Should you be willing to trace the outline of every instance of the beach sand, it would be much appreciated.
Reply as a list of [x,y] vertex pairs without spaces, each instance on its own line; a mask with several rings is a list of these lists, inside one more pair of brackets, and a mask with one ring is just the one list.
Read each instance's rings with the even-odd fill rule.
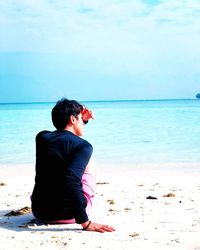
[[93,213],[90,219],[96,222],[112,225],[116,228],[116,232],[100,234],[102,233],[81,231],[81,226],[77,224],[69,225],[39,225],[34,222],[30,223],[33,218],[32,213],[16,216],[4,216],[10,212],[25,207],[30,207],[30,197],[34,183],[34,165],[24,166],[8,166],[4,165],[0,166],[0,250],[17,249],[21,250],[26,249],[67,249],[71,250],[84,249],[146,249],[162,250],[169,249],[192,250],[200,250],[200,164],[173,164],[149,165],[117,166],[97,166],[96,195]]

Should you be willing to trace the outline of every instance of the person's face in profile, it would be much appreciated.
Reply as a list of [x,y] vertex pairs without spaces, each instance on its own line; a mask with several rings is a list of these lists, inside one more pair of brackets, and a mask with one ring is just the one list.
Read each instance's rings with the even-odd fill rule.
[[73,125],[74,127],[75,134],[78,136],[82,136],[84,132],[84,125],[85,125],[82,118],[82,114],[80,113],[76,118],[75,116],[75,121]]

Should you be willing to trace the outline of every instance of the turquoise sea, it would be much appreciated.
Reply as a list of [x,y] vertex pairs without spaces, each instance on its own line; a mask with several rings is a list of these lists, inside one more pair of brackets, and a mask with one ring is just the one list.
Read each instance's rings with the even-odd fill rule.
[[[84,138],[93,144],[94,150],[94,156],[97,163],[125,164],[168,163],[200,163],[200,100],[151,100],[146,101],[111,101],[81,102],[95,112],[97,118],[85,126],[85,133]],[[15,164],[34,163],[35,159],[35,135],[42,130],[54,130],[51,121],[51,110],[55,103],[33,103],[25,104],[0,104],[0,164]]]

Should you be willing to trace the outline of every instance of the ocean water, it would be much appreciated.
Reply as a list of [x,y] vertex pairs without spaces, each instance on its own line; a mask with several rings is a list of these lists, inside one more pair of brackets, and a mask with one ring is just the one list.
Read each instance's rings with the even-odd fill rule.
[[[88,107],[94,111],[96,115],[96,119],[88,123],[85,127],[85,132],[84,139],[88,140],[94,146],[94,157],[97,163],[114,164],[122,164],[171,163],[200,163],[200,100],[154,100],[152,101],[123,101],[89,102],[82,102]],[[33,103],[29,104],[0,104],[0,164],[14,164],[35,163],[35,135],[42,130],[54,130],[51,120],[51,110],[55,103]]]

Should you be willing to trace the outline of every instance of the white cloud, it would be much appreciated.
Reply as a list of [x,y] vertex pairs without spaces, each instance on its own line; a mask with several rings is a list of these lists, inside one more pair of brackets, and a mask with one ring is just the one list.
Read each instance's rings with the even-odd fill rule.
[[151,5],[139,0],[134,1],[130,0],[119,1],[115,0],[80,0],[68,1],[62,0],[58,1],[48,0],[28,0],[25,2],[21,0],[6,2],[1,0],[0,4],[1,12],[0,20],[2,24],[0,27],[1,45],[0,50],[59,52],[82,56],[94,60],[94,64],[102,65],[105,69],[107,73],[118,70],[133,71],[133,66],[139,71],[145,69],[151,70],[155,72],[161,67],[160,62],[162,62],[163,67],[178,57],[183,61],[185,56],[191,60],[200,52],[197,45],[200,41],[199,29],[200,25],[200,2],[196,0],[181,1],[177,0],[169,1],[161,1]]
[[[57,67],[60,71],[56,76],[65,75],[65,67],[74,70],[74,75],[79,72],[85,80],[85,84],[91,84],[89,79],[100,84],[102,78],[107,84],[112,79],[122,81],[126,78],[126,84],[131,85],[134,81],[133,90],[138,82],[141,90],[147,87],[155,92],[156,86],[170,86],[171,90],[175,84],[179,89],[182,84],[196,84],[199,75],[200,59],[200,0],[187,0],[183,1],[177,0],[170,1],[166,0],[159,1],[153,0],[73,0],[13,0],[6,1],[0,0],[0,40],[0,51],[26,51],[56,53],[57,62],[52,55],[50,62],[41,60],[41,68],[49,67],[48,62],[52,67],[52,73]],[[41,74],[36,74],[39,79]]]

